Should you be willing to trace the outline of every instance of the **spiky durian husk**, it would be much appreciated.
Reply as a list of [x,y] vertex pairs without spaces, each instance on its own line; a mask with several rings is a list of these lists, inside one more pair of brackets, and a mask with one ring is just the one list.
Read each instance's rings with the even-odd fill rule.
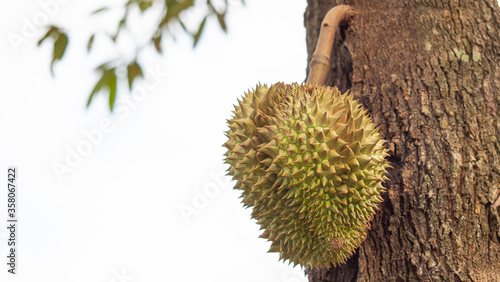
[[382,185],[388,165],[385,158],[388,154],[377,130],[365,111],[347,94],[340,94],[336,88],[317,86],[278,83],[269,87],[259,84],[255,90],[247,93],[235,108],[234,117],[228,121],[230,129],[225,133],[229,139],[224,145],[228,150],[225,155],[226,161],[230,166],[228,174],[236,181],[235,189],[242,190],[242,201],[246,207],[253,207],[252,217],[256,219],[264,231],[261,236],[272,242],[269,252],[280,252],[280,259],[304,266],[325,267],[345,262],[365,238],[378,203],[382,201],[380,194],[384,189]]

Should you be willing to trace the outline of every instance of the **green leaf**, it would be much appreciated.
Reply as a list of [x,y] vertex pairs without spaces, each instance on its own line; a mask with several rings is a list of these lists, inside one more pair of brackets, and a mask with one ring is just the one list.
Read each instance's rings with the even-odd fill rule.
[[141,68],[137,62],[135,61],[134,61],[127,66],[127,75],[128,79],[129,89],[132,90],[132,86],[133,82],[136,77],[143,77],[143,73]]
[[189,32],[186,27],[184,23],[179,19],[178,20],[178,21],[182,28],[186,33],[190,33]]
[[116,79],[115,68],[107,69],[106,63],[95,69],[101,71],[101,78],[98,80],[90,94],[86,106],[89,107],[95,95],[105,88],[108,88],[110,92],[110,108],[112,100],[114,106],[114,101],[116,97]]
[[138,0],[138,5],[141,11],[143,12],[152,6],[152,1],[148,1],[143,0],[139,1]]
[[92,15],[105,11],[109,9],[109,7],[103,7],[101,8],[96,10],[91,13],[91,15]]
[[90,52],[93,45],[94,40],[95,36],[95,34],[92,34],[88,41],[87,48],[87,52]]
[[165,17],[164,17],[159,25],[159,27],[160,27],[169,22],[171,19],[178,18],[179,14],[183,11],[194,5],[194,0],[185,0],[181,2],[179,2],[175,0],[168,0],[166,1],[167,5],[167,9]]
[[162,54],[163,50],[162,51],[161,40],[161,32],[160,35],[156,37],[153,37],[152,40],[154,44],[155,48],[156,49],[158,53]]
[[107,83],[110,92],[109,97],[109,101],[110,111],[113,111],[114,106],[116,98],[117,80],[116,74],[115,73],[113,68],[113,71],[109,80],[108,81],[108,85]]
[[50,26],[46,34],[37,42],[37,46],[40,46],[43,42],[46,39],[53,34],[53,33],[58,32],[58,28],[54,26]]
[[120,29],[125,27],[126,23],[126,21],[127,17],[125,15],[120,21],[118,25],[119,30]]
[[[217,11],[210,0],[207,0],[207,4],[212,12],[217,13]],[[225,2],[226,6],[228,5],[227,0]]]
[[111,62],[108,62],[104,63],[100,65],[95,69],[98,70],[102,72],[106,72],[104,71],[108,70],[108,64]]
[[206,21],[206,20],[208,16],[206,16],[201,23],[197,32],[193,36],[194,40],[194,44],[193,47],[197,47],[196,46],[199,40],[205,25]]
[[53,56],[50,68],[52,75],[54,75],[53,70],[53,66],[55,62],[61,59],[64,55],[66,48],[68,44],[68,38],[65,33],[60,33],[56,40],[55,39],[54,45]]
[[210,0],[207,0],[207,4],[209,7],[212,13],[216,14],[220,25],[224,32],[227,32],[227,27],[224,19],[226,14],[228,3],[228,1],[226,0],[225,2],[226,6],[225,8],[226,10],[222,13],[218,12],[216,8],[213,5]]
[[109,71],[107,70],[102,72],[102,76],[101,77],[95,85],[89,96],[87,103],[87,107],[89,106],[95,94],[99,92],[103,87],[103,86],[107,84],[107,81],[109,77]]
[[227,27],[225,21],[225,12],[221,14],[217,13],[217,17],[219,21],[220,25],[223,30],[223,31],[227,33]]
[[116,41],[122,29],[125,28],[126,24],[126,16],[124,16],[119,22],[116,33],[113,35],[109,35],[113,42],[117,42]]

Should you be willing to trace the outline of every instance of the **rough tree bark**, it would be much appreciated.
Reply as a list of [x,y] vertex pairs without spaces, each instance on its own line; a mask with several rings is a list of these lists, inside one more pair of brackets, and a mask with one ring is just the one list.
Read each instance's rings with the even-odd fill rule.
[[383,204],[372,224],[368,237],[360,249],[346,264],[326,270],[306,269],[310,281],[500,281],[500,231],[498,199],[500,192],[500,12],[497,0],[308,0],[305,22],[309,57],[314,50],[322,18],[331,7],[340,4],[352,5],[358,13],[348,26],[341,29],[332,53],[331,70],[325,84],[338,86],[341,91],[349,90],[370,111],[375,123],[379,124],[391,154],[390,161],[392,165]]

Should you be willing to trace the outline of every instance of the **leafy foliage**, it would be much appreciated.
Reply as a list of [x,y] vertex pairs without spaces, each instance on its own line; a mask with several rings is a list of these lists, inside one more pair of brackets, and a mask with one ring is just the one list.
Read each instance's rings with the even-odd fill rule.
[[[96,32],[91,35],[87,42],[87,52],[91,53],[96,39],[102,36],[106,36],[110,38],[113,44],[117,44],[117,40],[123,30],[128,29],[127,21],[133,8],[138,9],[143,14],[150,9],[160,9],[161,11],[158,23],[150,33],[150,40],[144,45],[136,46],[136,53],[134,59],[119,58],[115,58],[97,67],[96,70],[100,77],[96,83],[88,98],[87,107],[90,105],[96,94],[103,91],[109,93],[109,103],[110,111],[112,111],[115,103],[117,90],[118,81],[127,79],[129,90],[132,91],[135,80],[144,76],[140,64],[137,59],[140,53],[147,45],[152,45],[159,54],[163,54],[162,39],[168,36],[173,37],[180,30],[189,35],[193,38],[193,48],[198,45],[203,32],[205,28],[207,19],[216,17],[221,29],[227,33],[227,27],[225,21],[225,17],[230,4],[228,0],[224,0],[222,7],[218,8],[214,5],[213,0],[207,0],[205,5],[201,4],[195,4],[195,0],[130,0],[125,3],[124,15],[117,24],[116,34],[103,34]],[[54,43],[52,58],[50,67],[52,75],[54,75],[53,68],[54,64],[63,58],[69,41],[68,35],[59,27],[52,25],[47,27],[47,33],[39,40],[38,45],[42,44],[45,40],[49,38],[53,39]],[[207,11],[201,20],[196,31],[190,31],[181,18],[182,13],[194,9],[202,8]],[[92,16],[104,14],[112,10],[110,7],[103,7],[91,12]],[[126,69],[127,74],[126,77],[118,74],[116,70]],[[240,0],[243,4],[245,0]]]
[[52,75],[54,75],[53,68],[54,63],[59,60],[63,58],[69,40],[67,35],[63,32],[57,27],[53,26],[49,26],[49,28],[47,32],[38,42],[38,46],[42,44],[48,37],[53,38],[54,42],[53,53],[50,68]]
[[132,90],[132,86],[133,82],[136,77],[143,77],[143,73],[141,68],[139,64],[135,61],[134,61],[127,66],[127,72],[129,89]]

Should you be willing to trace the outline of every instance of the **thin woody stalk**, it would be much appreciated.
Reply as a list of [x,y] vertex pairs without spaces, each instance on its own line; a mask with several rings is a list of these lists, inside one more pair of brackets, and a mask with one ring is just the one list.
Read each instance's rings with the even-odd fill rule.
[[309,75],[306,83],[314,85],[324,85],[325,80],[330,66],[330,56],[335,35],[335,33],[339,24],[347,22],[353,14],[353,9],[347,5],[338,5],[329,10],[322,22],[320,33],[315,51],[312,56],[309,66]]

